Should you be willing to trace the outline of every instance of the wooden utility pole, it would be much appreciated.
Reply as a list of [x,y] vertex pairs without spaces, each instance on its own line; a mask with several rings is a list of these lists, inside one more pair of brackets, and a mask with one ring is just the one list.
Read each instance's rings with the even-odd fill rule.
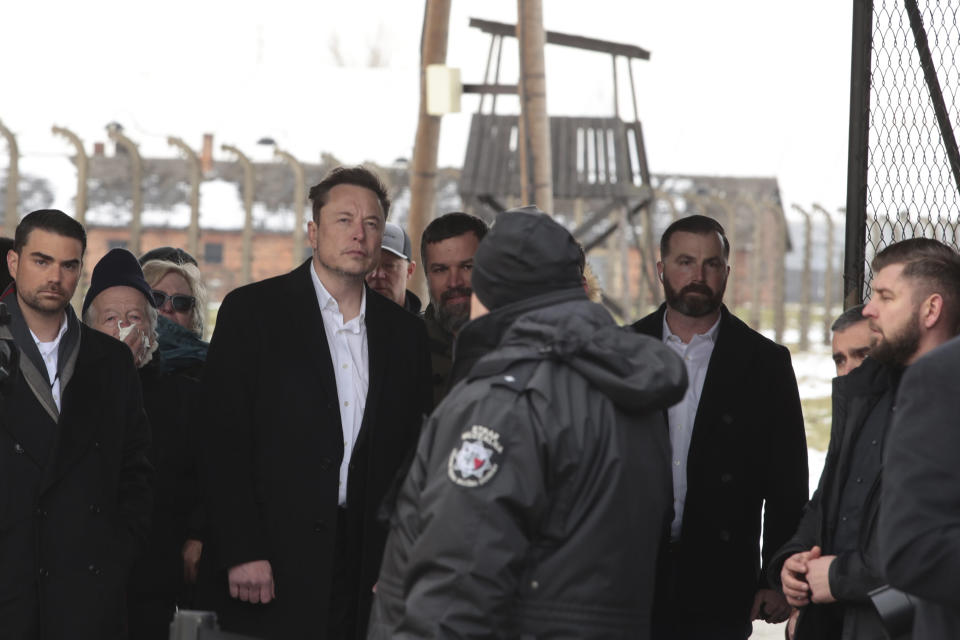
[[819,204],[813,203],[813,208],[822,213],[826,220],[827,226],[826,259],[824,277],[824,315],[822,325],[822,340],[824,345],[831,346],[831,328],[833,320],[833,270],[833,255],[835,240],[835,228],[833,219],[830,213]]
[[131,166],[131,180],[132,202],[129,250],[137,256],[141,253],[142,216],[143,202],[142,192],[143,162],[136,143],[122,133],[122,127],[115,123],[107,126],[108,136],[120,148],[124,149],[130,158]]
[[89,160],[84,148],[82,141],[77,134],[63,127],[53,126],[52,133],[63,137],[73,144],[76,152],[75,161],[77,168],[77,191],[74,203],[74,217],[80,224],[85,225],[85,217],[88,199],[87,195],[88,191],[87,182]]
[[6,183],[6,190],[4,222],[4,233],[8,238],[13,238],[19,219],[18,211],[19,201],[19,172],[18,168],[19,154],[18,146],[14,134],[0,122],[0,134],[6,139],[9,155],[9,160]]
[[[410,186],[411,196],[407,231],[418,255],[422,232],[435,210],[436,192],[437,163],[441,117],[429,115],[427,111],[427,96],[426,73],[427,66],[433,64],[444,64],[446,60],[450,9],[450,0],[426,0],[421,43],[420,100],[418,123],[411,166]],[[423,297],[426,291],[426,284],[423,276],[424,268],[415,272],[414,278],[409,287]],[[421,255],[419,261],[422,266],[424,261]]]
[[809,350],[809,338],[812,279],[812,222],[810,214],[796,204],[792,204],[793,209],[803,216],[804,224],[804,237],[803,266],[801,286],[799,350],[804,352]]
[[199,155],[180,138],[171,136],[167,138],[168,144],[180,150],[188,160],[190,167],[190,178],[191,188],[190,199],[191,215],[188,229],[187,242],[188,250],[191,255],[197,256],[199,251],[199,216],[200,184],[202,175],[202,165]]
[[304,249],[305,245],[304,236],[304,213],[307,202],[307,192],[305,184],[305,171],[301,162],[289,152],[275,148],[274,155],[288,164],[293,172],[295,181],[292,208],[294,213],[293,244],[293,268],[297,267],[305,260]]
[[[519,85],[521,109],[519,136],[522,175],[521,181],[524,204],[535,204],[544,211],[553,214],[552,163],[549,119],[547,114],[544,48],[546,41],[546,33],[543,26],[543,13],[542,0],[518,0],[518,14],[517,33],[520,55],[520,78]],[[532,182],[532,190],[528,187]]]
[[252,211],[254,199],[254,169],[252,161],[236,147],[224,144],[220,148],[226,152],[233,153],[236,157],[243,170],[243,197],[245,214],[242,235],[242,269],[241,284],[246,284],[252,282],[252,255],[253,221]]

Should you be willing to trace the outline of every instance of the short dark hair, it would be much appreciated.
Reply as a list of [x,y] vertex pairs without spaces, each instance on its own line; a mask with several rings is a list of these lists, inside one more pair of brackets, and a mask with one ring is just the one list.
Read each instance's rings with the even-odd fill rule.
[[836,332],[844,331],[859,322],[868,320],[861,314],[865,305],[861,304],[852,307],[844,311],[841,315],[836,318],[831,327],[831,331]]
[[703,215],[695,214],[678,219],[669,225],[662,235],[660,243],[660,249],[661,261],[669,254],[669,244],[671,236],[677,232],[684,232],[704,235],[716,232],[721,235],[723,246],[723,255],[725,259],[729,258],[730,246],[723,227],[716,219]]
[[349,184],[367,189],[375,194],[379,202],[386,220],[389,214],[390,202],[386,188],[380,178],[371,170],[363,166],[338,166],[333,169],[317,184],[312,187],[309,192],[309,198],[312,203],[312,213],[314,222],[318,222],[321,208],[326,204],[329,192],[333,187],[344,184]]
[[426,246],[468,233],[473,232],[479,241],[483,240],[489,229],[488,224],[478,217],[464,212],[457,211],[444,214],[431,221],[424,230],[421,237],[421,259],[426,269]]
[[956,333],[960,327],[960,255],[951,247],[937,240],[928,238],[910,238],[887,246],[876,255],[870,264],[874,274],[889,266],[899,264],[904,265],[901,275],[917,282],[919,286],[913,295],[915,301],[936,293],[942,297],[944,302],[944,310],[951,327],[952,333]]
[[82,249],[81,256],[85,253],[86,245],[86,233],[82,225],[64,212],[54,209],[44,209],[34,211],[26,215],[16,227],[13,250],[19,255],[23,247],[27,242],[29,234],[36,228],[80,241]]

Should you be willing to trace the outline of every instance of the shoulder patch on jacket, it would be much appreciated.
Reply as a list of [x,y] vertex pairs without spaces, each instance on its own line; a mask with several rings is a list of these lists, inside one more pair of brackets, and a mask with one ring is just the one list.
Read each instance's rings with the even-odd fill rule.
[[459,444],[452,450],[448,463],[448,474],[451,481],[460,486],[469,487],[478,487],[490,481],[499,469],[504,451],[504,447],[500,441],[500,434],[490,428],[480,425],[475,425],[461,435]]

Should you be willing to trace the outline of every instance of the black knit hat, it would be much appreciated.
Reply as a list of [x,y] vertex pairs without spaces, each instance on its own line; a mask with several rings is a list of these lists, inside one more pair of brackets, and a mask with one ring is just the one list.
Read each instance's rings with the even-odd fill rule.
[[471,285],[481,303],[490,310],[518,301],[561,290],[583,289],[579,245],[565,228],[535,206],[530,206],[507,211],[499,215],[492,229],[481,242],[474,257]]
[[109,288],[117,286],[126,286],[134,288],[142,292],[151,306],[157,307],[151,288],[145,279],[141,268],[136,258],[130,251],[120,248],[116,248],[111,250],[97,263],[92,272],[90,285],[84,298],[81,315],[85,315],[91,303],[100,293]]

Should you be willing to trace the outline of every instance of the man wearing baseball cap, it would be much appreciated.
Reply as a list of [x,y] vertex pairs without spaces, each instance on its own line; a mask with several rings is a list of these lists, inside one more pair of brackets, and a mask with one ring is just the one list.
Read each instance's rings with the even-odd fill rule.
[[425,425],[414,461],[396,503],[372,611],[369,638],[506,637],[649,638],[657,546],[671,519],[670,443],[663,413],[686,392],[684,363],[661,342],[620,329],[605,309],[587,299],[582,282],[579,247],[568,231],[533,206],[502,213],[475,253],[472,276],[471,319],[457,334],[452,389]]
[[411,242],[407,233],[397,224],[386,222],[381,245],[381,256],[378,266],[366,276],[366,281],[371,288],[414,314],[419,314],[422,304],[420,299],[405,288],[414,272],[417,263],[411,260]]

